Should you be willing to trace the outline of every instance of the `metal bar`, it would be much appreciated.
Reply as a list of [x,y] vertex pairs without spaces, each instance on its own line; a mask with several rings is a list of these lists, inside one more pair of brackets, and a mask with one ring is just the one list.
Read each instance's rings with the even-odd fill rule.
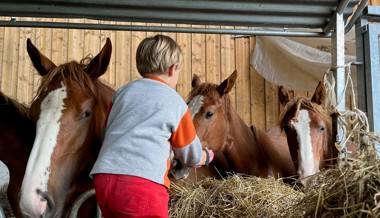
[[322,32],[294,32],[286,30],[287,31],[265,30],[259,30],[251,28],[243,29],[210,28],[177,27],[169,26],[149,26],[129,25],[107,24],[78,23],[50,22],[17,21],[16,21],[0,21],[0,26],[9,27],[23,27],[46,28],[53,28],[76,29],[85,29],[106,30],[129,31],[166,32],[191,33],[198,33],[221,34],[253,35],[273,36],[306,37],[316,37],[327,38],[331,37],[331,34],[326,34]]
[[358,105],[357,105],[359,109],[366,112],[368,109],[367,103],[366,86],[365,65],[365,58],[364,39],[364,35],[367,31],[368,20],[360,18],[356,21],[355,27],[356,25],[355,29],[356,37],[355,35],[356,47],[356,59],[358,62],[362,62],[364,64],[356,66],[357,72],[357,99]]
[[[151,0],[106,1],[92,0],[73,1],[52,0],[48,1],[26,0],[11,1],[0,0],[0,16],[29,17],[66,18],[83,18],[99,20],[121,21],[134,22],[191,24],[232,26],[246,26],[279,27],[283,28],[287,27],[312,28],[323,28],[338,4],[339,0],[279,1],[268,1],[264,0],[254,1],[246,1],[196,0],[165,0],[161,1]],[[353,4],[348,4],[348,7],[340,7],[346,15],[351,15],[353,8]],[[358,0],[351,0],[355,2]]]
[[96,190],[92,189],[88,191],[87,191],[79,196],[74,202],[70,212],[69,218],[77,218],[77,216],[79,209],[83,203],[84,202],[91,197],[94,197],[95,195],[95,191]]
[[364,34],[365,66],[366,86],[366,90],[368,111],[368,119],[370,127],[370,131],[373,131],[380,134],[380,95],[377,93],[380,93],[380,56],[379,48],[380,44],[379,42],[380,30],[380,24],[368,24],[368,31]]
[[[338,112],[346,110],[345,91],[344,93],[345,85],[345,53],[344,55],[345,47],[345,42],[344,23],[343,14],[335,13],[335,30],[332,35],[332,61],[331,65],[334,70],[333,74],[335,78],[336,82],[335,90],[336,100],[336,111]],[[335,142],[340,142],[345,141],[343,127],[338,123],[337,116],[333,116],[333,135]],[[341,144],[342,148],[346,148],[344,144]]]
[[354,14],[351,18],[349,22],[345,27],[345,33],[347,34],[351,29],[362,14],[362,13],[368,2],[368,0],[362,0],[354,13]]
[[335,24],[336,19],[337,15],[342,15],[342,14],[346,8],[350,1],[351,0],[345,0],[341,1],[336,10],[334,14],[331,19],[330,19],[328,23],[323,30],[323,32],[328,33],[329,33],[336,27]]

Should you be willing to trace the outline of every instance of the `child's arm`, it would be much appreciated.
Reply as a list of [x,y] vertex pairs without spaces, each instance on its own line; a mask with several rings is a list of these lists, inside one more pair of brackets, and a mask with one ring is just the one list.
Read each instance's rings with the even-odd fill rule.
[[202,154],[202,158],[200,162],[194,167],[197,168],[204,166],[208,167],[209,163],[213,160],[214,156],[214,152],[213,151],[206,148],[203,148]]

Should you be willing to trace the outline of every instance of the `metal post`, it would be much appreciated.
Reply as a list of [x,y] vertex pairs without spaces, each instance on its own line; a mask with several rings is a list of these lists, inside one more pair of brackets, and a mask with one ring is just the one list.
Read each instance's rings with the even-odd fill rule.
[[[335,90],[337,101],[336,109],[339,113],[339,111],[344,111],[346,106],[344,89],[345,85],[345,30],[343,14],[336,13],[335,20],[335,30],[332,35],[332,67],[331,67],[334,71],[334,75],[336,82]],[[337,117],[333,116],[333,135],[335,142],[340,142],[344,139],[343,136],[343,128],[339,125],[337,121]],[[344,148],[346,146],[340,145]]]

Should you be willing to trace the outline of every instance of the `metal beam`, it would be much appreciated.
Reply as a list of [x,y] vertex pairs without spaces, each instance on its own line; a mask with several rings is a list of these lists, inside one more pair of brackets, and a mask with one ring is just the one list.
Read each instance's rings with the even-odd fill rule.
[[[110,0],[106,1],[94,0],[20,0],[14,1],[4,0],[0,0],[0,16],[27,17],[58,18],[84,18],[89,19],[133,22],[189,24],[231,26],[264,27],[289,28],[321,28],[325,27],[339,4],[340,0],[258,0],[254,1],[238,0],[234,1],[214,0],[163,0],[159,1],[155,0]],[[345,18],[352,14],[354,6],[359,0],[350,0],[343,12]]]
[[14,20],[8,21],[0,21],[0,26],[11,27],[23,27],[46,28],[53,28],[76,29],[86,29],[107,30],[130,31],[157,32],[167,32],[190,33],[199,33],[220,34],[243,35],[249,36],[253,35],[274,36],[299,37],[315,37],[326,38],[331,37],[331,34],[326,34],[322,32],[291,31],[287,29],[281,30],[266,30],[254,28],[239,29],[217,28],[205,28],[185,27],[163,26],[152,26],[130,25],[104,24],[80,23],[52,22],[42,22],[20,21]]

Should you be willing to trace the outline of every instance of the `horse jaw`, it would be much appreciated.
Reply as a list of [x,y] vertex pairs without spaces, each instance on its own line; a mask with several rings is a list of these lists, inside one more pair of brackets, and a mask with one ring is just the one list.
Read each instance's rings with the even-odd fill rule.
[[46,199],[43,195],[43,193],[48,193],[47,186],[49,180],[51,155],[56,144],[60,124],[59,121],[62,115],[62,111],[64,107],[63,101],[67,96],[66,88],[62,83],[62,87],[50,92],[41,103],[41,110],[39,119],[37,122],[37,129],[36,136],[32,151],[29,158],[22,185],[21,190],[20,207],[23,214],[30,217],[39,217],[44,214],[47,206]]
[[307,177],[319,172],[319,168],[314,159],[313,149],[312,144],[311,138],[310,123],[311,119],[307,110],[300,110],[298,116],[298,122],[291,121],[291,122],[295,129],[297,133],[297,138],[299,146],[299,153],[298,158],[299,162],[297,171],[301,181]]

